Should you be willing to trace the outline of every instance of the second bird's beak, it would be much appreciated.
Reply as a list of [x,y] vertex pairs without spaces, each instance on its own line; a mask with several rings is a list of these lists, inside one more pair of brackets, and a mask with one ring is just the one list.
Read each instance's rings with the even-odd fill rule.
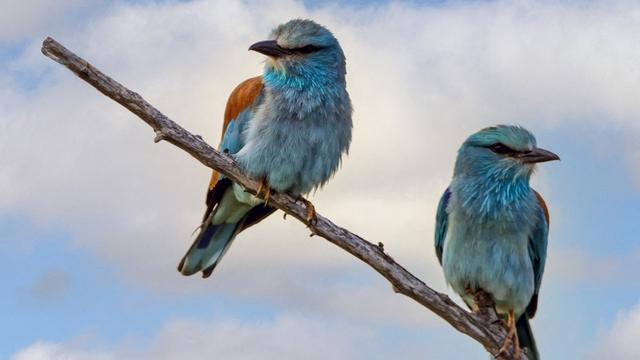
[[525,163],[538,163],[556,160],[560,160],[559,156],[552,152],[544,149],[539,148],[535,148],[529,152],[524,153],[518,157]]
[[278,45],[276,40],[266,40],[255,43],[250,46],[248,50],[252,50],[263,54],[272,57],[276,58],[291,54],[291,51]]

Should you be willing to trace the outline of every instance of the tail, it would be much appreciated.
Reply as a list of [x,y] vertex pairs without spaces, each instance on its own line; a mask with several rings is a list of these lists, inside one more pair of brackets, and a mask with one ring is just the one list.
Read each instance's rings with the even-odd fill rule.
[[212,224],[211,221],[206,221],[196,239],[178,265],[178,271],[184,275],[189,276],[201,271],[203,272],[203,278],[209,277],[230,246],[237,233],[236,230],[238,223],[225,223],[217,225]]
[[533,334],[532,330],[529,323],[529,316],[525,313],[517,320],[516,325],[518,339],[521,347],[523,348],[527,348],[528,360],[540,360],[540,356],[537,347]]
[[190,276],[201,270],[203,278],[209,277],[227,251],[237,234],[251,226],[256,224],[277,210],[270,206],[265,206],[258,200],[235,185],[232,185],[231,181],[225,178],[219,181],[215,188],[209,192],[207,200],[207,209],[198,235],[193,243],[178,265],[178,271],[184,275]]

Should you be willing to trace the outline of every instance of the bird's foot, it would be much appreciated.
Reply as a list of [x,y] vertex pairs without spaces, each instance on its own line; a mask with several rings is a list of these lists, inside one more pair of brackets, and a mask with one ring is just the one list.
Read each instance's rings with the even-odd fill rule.
[[471,297],[473,301],[466,302],[470,309],[472,313],[477,314],[481,313],[480,312],[480,307],[478,306],[477,295],[479,290],[474,290],[471,286],[467,284],[464,289],[465,295]]
[[494,308],[494,303],[492,297],[482,289],[478,289],[473,292],[473,300],[476,305],[480,308]]
[[306,210],[306,221],[308,226],[315,225],[317,222],[317,214],[314,206],[310,201],[306,199],[299,195],[298,200],[299,200],[305,204]]
[[[264,202],[264,205],[267,206],[271,195],[271,189],[267,182],[266,177],[264,177],[260,180],[259,185],[257,190],[257,194],[259,197],[263,196]],[[265,194],[263,195],[262,194],[264,190]]]
[[475,296],[476,293],[475,290],[472,289],[470,285],[466,285],[464,290],[467,295]]
[[512,309],[508,314],[507,324],[508,328],[508,332],[503,344],[498,353],[496,357],[507,354],[510,346],[513,345],[513,354],[515,359],[520,359],[521,350],[516,330],[516,320]]

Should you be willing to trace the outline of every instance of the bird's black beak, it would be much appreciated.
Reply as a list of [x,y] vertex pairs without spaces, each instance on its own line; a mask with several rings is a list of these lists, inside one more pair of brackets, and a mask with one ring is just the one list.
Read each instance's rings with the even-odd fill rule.
[[264,40],[266,41],[261,41],[254,44],[250,46],[248,50],[253,50],[268,56],[276,58],[288,55],[292,53],[291,51],[278,45],[276,40]]
[[560,160],[559,156],[552,152],[544,149],[539,148],[535,148],[528,152],[523,153],[518,157],[525,163],[538,163],[556,160]]

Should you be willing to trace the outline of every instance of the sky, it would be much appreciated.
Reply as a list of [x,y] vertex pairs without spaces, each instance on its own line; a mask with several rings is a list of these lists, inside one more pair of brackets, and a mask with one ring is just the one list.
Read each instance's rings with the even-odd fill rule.
[[0,47],[0,278],[1,358],[13,360],[75,359],[180,359],[206,356],[234,359],[487,359],[482,347],[412,301],[393,292],[390,285],[364,264],[319,237],[310,238],[303,224],[277,213],[239,236],[212,278],[182,277],[174,268],[192,241],[191,233],[201,218],[210,171],[182,151],[166,143],[154,144],[151,128],[40,53],[42,39],[51,36],[145,98],[184,127],[216,145],[227,95],[240,81],[261,73],[264,57],[246,48],[266,38],[273,27],[292,18],[311,18],[333,30],[347,56],[347,81],[354,108],[354,133],[350,154],[333,180],[311,197],[319,212],[370,241],[384,243],[386,252],[435,289],[450,294],[432,248],[436,203],[449,182],[457,149],[467,136],[485,126],[503,123],[523,125],[535,134],[539,145],[560,155],[562,162],[541,164],[531,183],[545,198],[551,212],[549,248],[538,313],[532,324],[544,359],[636,359],[640,357],[640,244],[636,238],[640,230],[640,44],[640,4],[633,1],[455,1],[214,1],[0,0]]

